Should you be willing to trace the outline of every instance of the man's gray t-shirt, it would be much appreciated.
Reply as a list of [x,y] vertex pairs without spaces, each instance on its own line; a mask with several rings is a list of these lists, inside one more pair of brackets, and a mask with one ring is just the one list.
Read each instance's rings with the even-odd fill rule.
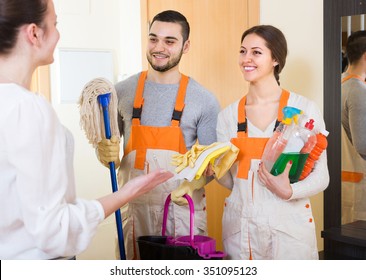
[[[217,100],[214,95],[193,79],[191,77],[187,86],[185,101],[185,105],[182,116],[180,126],[183,133],[187,149],[189,149],[195,144],[197,139],[200,145],[208,145],[216,141],[216,130],[217,118],[220,108]],[[159,84],[146,80],[143,95],[144,101],[141,118],[141,125],[161,127],[166,126],[170,126],[179,86],[179,83],[175,84]],[[132,114],[135,95],[138,80],[140,72],[115,85],[118,97],[118,119],[120,132],[124,137],[124,147],[126,147],[130,135],[132,119]]]

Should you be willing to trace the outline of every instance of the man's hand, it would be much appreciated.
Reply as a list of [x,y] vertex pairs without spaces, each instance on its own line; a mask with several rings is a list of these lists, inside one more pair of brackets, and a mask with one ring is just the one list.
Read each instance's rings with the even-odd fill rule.
[[111,162],[115,162],[115,166],[116,170],[119,167],[120,163],[120,143],[117,137],[112,135],[111,139],[103,139],[98,143],[97,148],[98,158],[101,163],[105,166],[109,168],[109,163]]

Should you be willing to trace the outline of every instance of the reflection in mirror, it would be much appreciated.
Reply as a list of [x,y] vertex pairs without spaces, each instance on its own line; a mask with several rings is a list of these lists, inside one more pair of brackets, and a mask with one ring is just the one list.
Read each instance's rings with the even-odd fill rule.
[[342,17],[342,76],[341,93],[342,144],[342,224],[356,223],[361,220],[366,221],[366,117],[366,44],[365,15],[357,15],[353,16]]
[[356,31],[363,30],[365,30],[365,16],[363,13],[362,15],[346,16],[342,17],[342,29],[341,27],[342,32],[341,37],[342,43],[341,47],[342,53],[342,73],[343,73],[347,65],[347,60],[345,52],[345,50],[347,39],[350,35]]

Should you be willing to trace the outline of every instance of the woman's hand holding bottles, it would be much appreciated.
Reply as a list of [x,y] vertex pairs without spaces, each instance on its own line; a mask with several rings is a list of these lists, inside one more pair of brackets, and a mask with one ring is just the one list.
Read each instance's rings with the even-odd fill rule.
[[289,173],[292,165],[292,161],[289,161],[286,166],[283,172],[280,174],[276,176],[272,175],[266,168],[262,162],[259,166],[258,173],[258,175],[259,181],[264,185],[273,193],[279,197],[285,200],[288,200],[292,195],[292,188],[290,184]]

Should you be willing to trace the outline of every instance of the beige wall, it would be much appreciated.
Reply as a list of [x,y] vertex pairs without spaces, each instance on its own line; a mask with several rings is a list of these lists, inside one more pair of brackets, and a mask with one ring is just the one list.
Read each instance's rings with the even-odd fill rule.
[[[261,0],[260,9],[260,20],[261,24],[271,24],[281,29],[287,38],[289,53],[285,68],[280,76],[281,86],[305,96],[315,101],[323,113],[323,1],[315,0]],[[318,246],[319,251],[323,249],[323,240],[320,235],[320,232],[323,228],[323,194],[321,193],[311,198],[314,217],[316,223]]]

